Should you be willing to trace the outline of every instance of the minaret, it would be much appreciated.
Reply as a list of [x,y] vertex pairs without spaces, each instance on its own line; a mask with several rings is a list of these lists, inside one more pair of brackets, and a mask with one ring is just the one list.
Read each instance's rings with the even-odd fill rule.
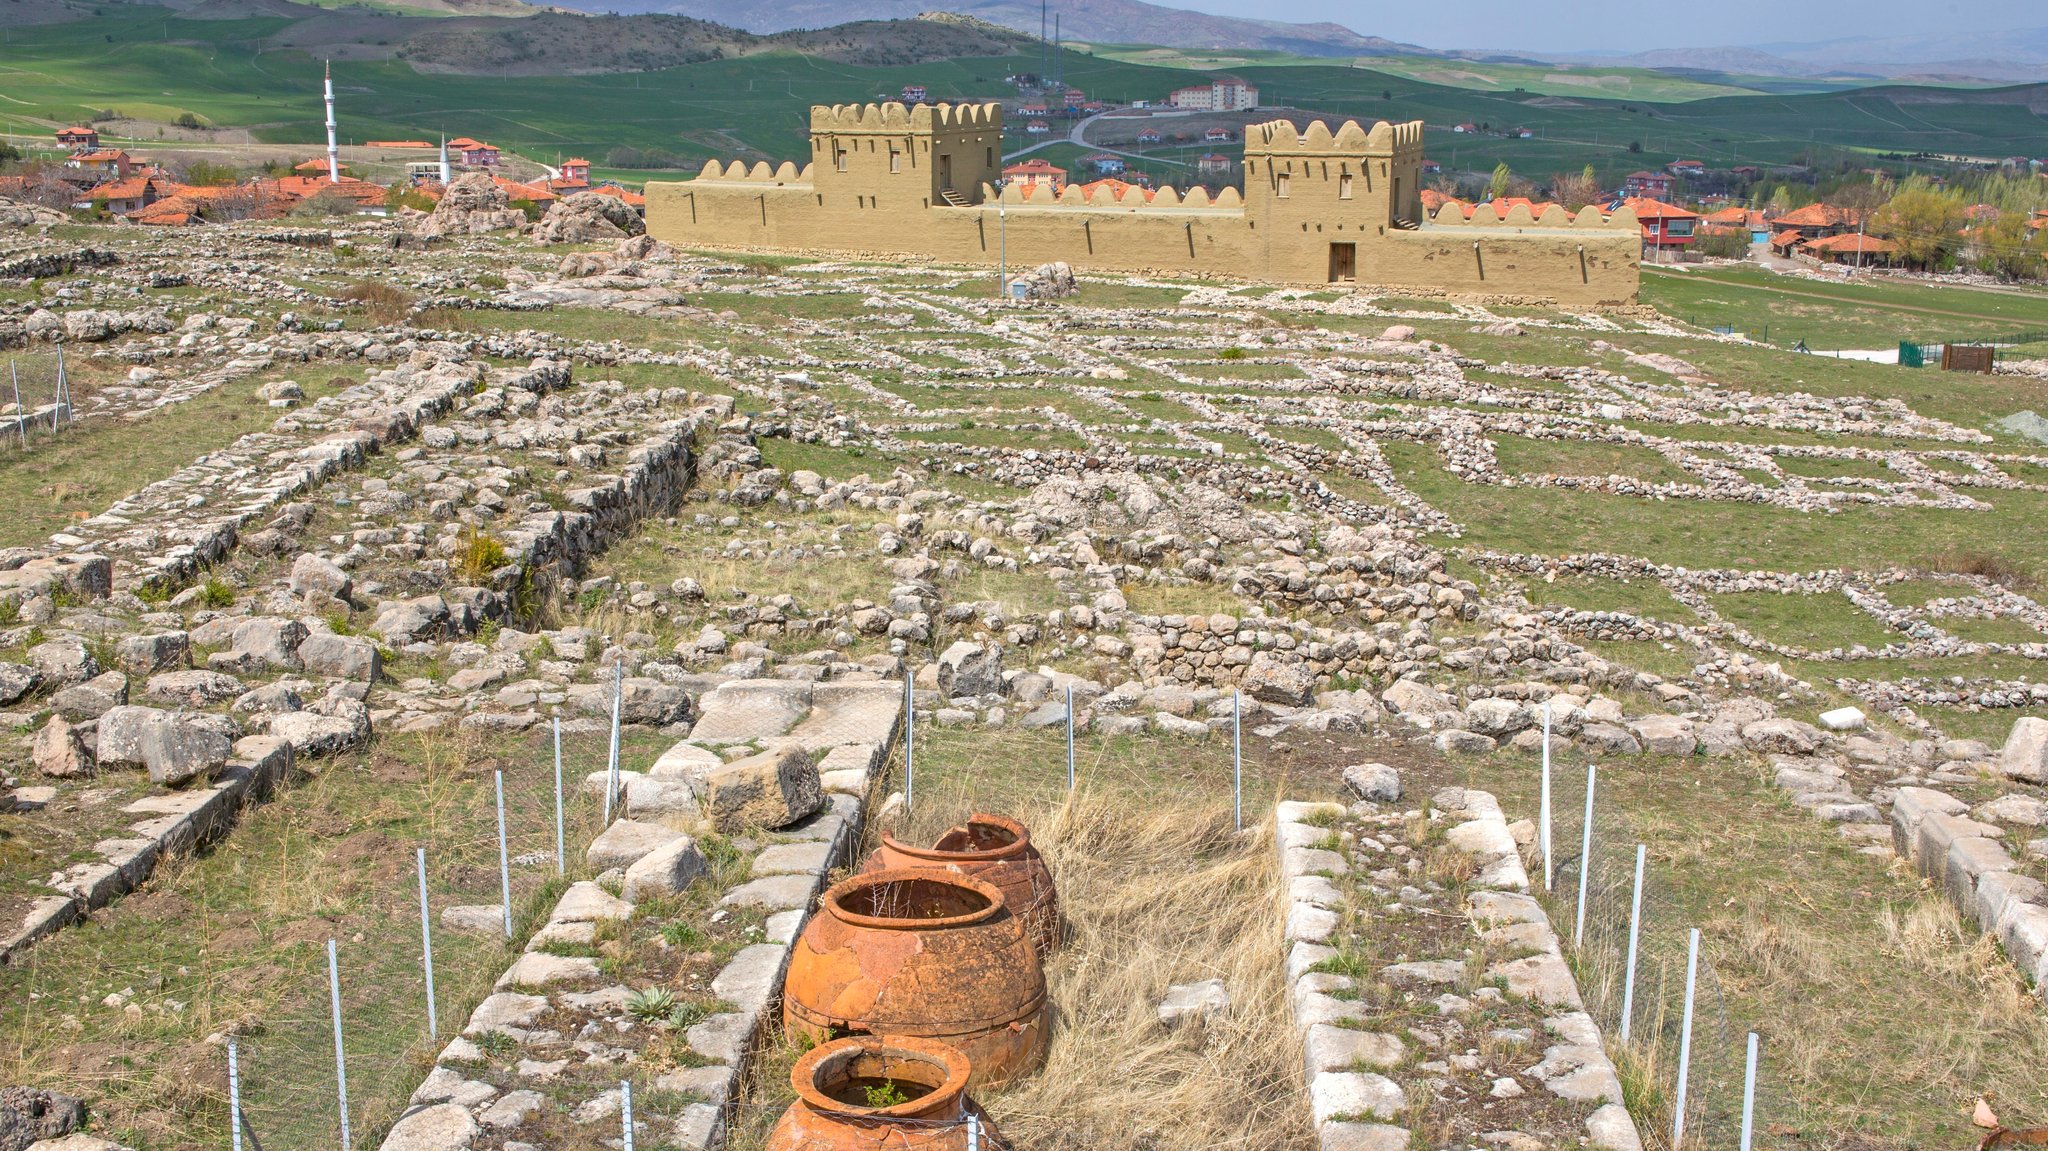
[[450,184],[452,177],[445,133],[442,133],[439,156],[440,174],[440,182],[444,188]]
[[331,78],[331,62],[326,69],[324,88],[326,122],[328,169],[330,182],[339,183],[338,165],[338,149],[336,137],[335,101]]

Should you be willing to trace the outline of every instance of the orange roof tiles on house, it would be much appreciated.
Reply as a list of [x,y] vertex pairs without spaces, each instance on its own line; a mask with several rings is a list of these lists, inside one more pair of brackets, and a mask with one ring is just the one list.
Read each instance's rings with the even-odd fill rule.
[[1746,227],[1750,225],[1752,213],[1748,209],[1738,206],[1729,206],[1706,214],[1701,218],[1704,224],[1728,227]]
[[1645,197],[1632,197],[1622,201],[1622,206],[1632,209],[1640,222],[1661,219],[1698,219],[1698,214],[1671,204]]
[[1082,195],[1101,202],[1105,196],[1112,202],[1121,202],[1130,194],[1137,193],[1144,202],[1150,202],[1156,194],[1154,190],[1144,188],[1138,185],[1114,178],[1103,178],[1081,185],[1080,190]]
[[1822,203],[1816,203],[1779,216],[1773,222],[1775,226],[1781,229],[1791,228],[1853,226],[1857,221],[1857,214],[1853,211]]
[[1808,241],[1803,245],[1807,251],[1835,254],[1843,253],[1890,254],[1898,251],[1897,245],[1878,237],[1852,233],[1844,233],[1839,235]]
[[154,190],[152,178],[143,176],[131,176],[95,186],[84,194],[87,199],[126,200],[143,196]]
[[563,167],[574,166],[590,167],[590,161],[580,158],[571,158],[561,162]]
[[465,136],[447,141],[447,146],[452,149],[466,150],[484,147],[483,143]]
[[76,154],[69,159],[80,163],[113,161],[127,158],[125,152],[119,149],[98,149]]
[[1056,175],[1063,176],[1067,174],[1067,170],[1056,166],[1041,158],[1034,158],[1029,160],[1005,167],[1002,172],[1005,177],[1016,175]]
[[615,185],[604,184],[587,189],[594,194],[612,196],[620,199],[629,206],[636,207],[644,207],[646,203],[645,195],[631,192]]
[[432,143],[425,141],[412,140],[386,141],[373,140],[365,142],[365,146],[375,148],[410,149],[421,149],[435,147]]
[[1770,244],[1775,247],[1789,246],[1797,244],[1804,240],[1804,235],[1797,230],[1787,229],[1773,234],[1770,238]]

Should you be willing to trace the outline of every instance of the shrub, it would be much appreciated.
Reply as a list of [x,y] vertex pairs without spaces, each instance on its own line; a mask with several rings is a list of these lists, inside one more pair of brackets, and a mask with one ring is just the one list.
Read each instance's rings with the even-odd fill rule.
[[200,129],[205,127],[202,121],[193,113],[189,111],[180,113],[174,122],[177,127],[188,129]]
[[1219,357],[1226,360],[1242,360],[1246,354],[1244,348],[1237,346],[1231,346],[1222,350]]
[[337,293],[337,298],[360,308],[373,323],[382,324],[395,323],[404,318],[416,300],[413,296],[402,289],[383,281],[363,280],[351,284]]
[[200,601],[205,607],[216,610],[223,609],[233,604],[236,598],[236,592],[232,585],[216,576],[209,575],[200,588]]
[[480,583],[486,576],[509,563],[509,556],[503,545],[487,533],[471,527],[465,535],[457,563],[460,573],[470,584]]
[[666,988],[650,987],[631,992],[624,1003],[628,1012],[642,1021],[653,1022],[667,1019],[677,1006],[674,994]]

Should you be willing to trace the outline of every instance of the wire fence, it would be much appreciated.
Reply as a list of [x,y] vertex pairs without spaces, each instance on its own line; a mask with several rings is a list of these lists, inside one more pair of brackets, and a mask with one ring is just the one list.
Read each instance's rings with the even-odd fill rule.
[[[1591,1017],[1599,1024],[1622,1081],[1625,1099],[1648,1147],[1674,1151],[1686,1148],[1750,1148],[1744,1129],[1748,1037],[1755,1023],[1736,1017],[1725,996],[1722,974],[1697,938],[1698,915],[1683,899],[1677,875],[1645,852],[1626,812],[1611,803],[1602,808],[1596,781],[1588,836],[1588,773],[1582,763],[1557,762],[1551,768],[1551,867],[1547,891],[1539,841],[1531,869],[1532,887],[1547,906]],[[1797,1107],[1771,1084],[1766,1063],[1756,1075],[1751,1131],[1762,1132],[1773,1118],[1794,1117]]]
[[[391,799],[392,809],[422,804],[424,833],[379,844],[375,857],[351,859],[347,874],[307,877],[361,900],[329,938],[306,938],[259,974],[278,991],[271,1011],[260,1019],[221,1019],[221,1032],[236,1043],[237,1093],[247,1146],[292,1149],[376,1147],[446,1043],[461,1032],[467,1019],[569,882],[588,877],[582,851],[603,822],[602,790],[585,787],[585,777],[608,771],[613,750],[610,724],[579,719],[560,723],[560,823],[557,817],[554,729],[543,725],[521,740],[493,740],[482,753],[470,737],[423,741],[417,779],[393,781],[392,790],[417,789],[418,795]],[[204,1119],[225,1147],[231,1138],[224,1046],[205,1075]],[[442,913],[462,906],[459,923],[443,924]],[[434,960],[431,1014],[427,959]]]
[[49,442],[75,423],[70,374],[61,348],[53,354],[9,358],[5,375],[0,377],[0,453],[28,451],[37,444]]

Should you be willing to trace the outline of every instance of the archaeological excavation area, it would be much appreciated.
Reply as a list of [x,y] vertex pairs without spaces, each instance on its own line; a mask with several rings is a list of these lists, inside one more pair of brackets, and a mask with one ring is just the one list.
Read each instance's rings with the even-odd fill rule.
[[0,1151],[226,1148],[1161,1151],[1764,1147],[1792,1151],[1942,1147],[2048,1125],[2048,761],[2048,449],[1993,419],[2048,402],[2048,363],[2013,359],[1969,378],[1783,352],[1638,307],[1578,310],[1409,289],[1319,290],[1037,269],[1031,299],[999,302],[985,269],[481,232],[443,218],[432,228],[0,229],[0,350],[21,381],[0,439]]

